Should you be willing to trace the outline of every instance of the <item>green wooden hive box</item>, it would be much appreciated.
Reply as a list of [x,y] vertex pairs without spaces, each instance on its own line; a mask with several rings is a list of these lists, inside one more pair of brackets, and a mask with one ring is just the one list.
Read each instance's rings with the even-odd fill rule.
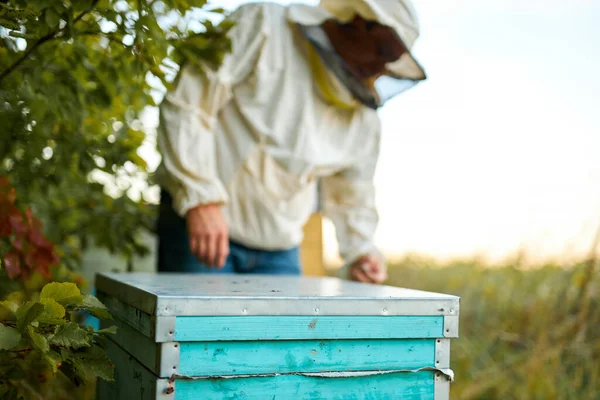
[[458,336],[459,298],[454,296],[392,287],[362,284],[329,278],[132,273],[128,274],[99,274],[96,281],[98,296],[110,309],[116,319],[107,323],[117,325],[118,333],[107,344],[108,353],[115,364],[115,382],[100,382],[98,389],[98,400],[303,399],[448,399],[450,382],[453,376],[450,366],[450,339]]

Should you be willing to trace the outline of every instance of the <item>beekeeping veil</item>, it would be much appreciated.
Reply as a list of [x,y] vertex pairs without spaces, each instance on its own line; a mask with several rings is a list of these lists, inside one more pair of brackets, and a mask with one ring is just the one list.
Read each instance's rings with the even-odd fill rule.
[[[319,7],[299,6],[292,6],[289,11],[289,18],[295,22],[304,36],[308,40],[327,68],[350,92],[357,101],[371,108],[378,108],[391,98],[401,93],[426,78],[425,72],[412,55],[410,51],[419,34],[419,27],[415,11],[411,4],[408,0],[321,0]],[[342,23],[351,22],[357,15],[368,21],[374,21],[393,29],[407,50],[400,58],[393,62],[386,64],[386,72],[373,82],[366,82],[358,78],[351,73],[344,61],[335,51],[321,25],[326,21],[332,19]]]

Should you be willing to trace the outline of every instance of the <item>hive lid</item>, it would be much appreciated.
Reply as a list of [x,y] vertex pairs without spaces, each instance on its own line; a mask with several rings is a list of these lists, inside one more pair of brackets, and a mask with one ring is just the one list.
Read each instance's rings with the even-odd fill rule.
[[96,276],[96,287],[98,291],[134,307],[147,314],[159,316],[199,316],[298,315],[434,315],[459,316],[459,298],[451,295],[378,285],[364,284],[332,278],[264,276],[254,275],[217,275],[154,273],[101,273]]

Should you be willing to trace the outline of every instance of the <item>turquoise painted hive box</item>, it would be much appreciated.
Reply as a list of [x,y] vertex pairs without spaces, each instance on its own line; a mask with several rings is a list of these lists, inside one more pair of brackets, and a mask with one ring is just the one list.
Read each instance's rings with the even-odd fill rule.
[[458,337],[459,298],[454,296],[392,287],[363,284],[331,278],[130,273],[126,274],[99,274],[95,283],[98,296],[112,312],[115,320],[106,323],[118,325],[118,332],[107,344],[107,352],[115,364],[115,382],[100,382],[98,389],[98,400],[160,399],[165,400],[243,399],[448,399],[450,382],[453,376],[450,366],[450,339]]

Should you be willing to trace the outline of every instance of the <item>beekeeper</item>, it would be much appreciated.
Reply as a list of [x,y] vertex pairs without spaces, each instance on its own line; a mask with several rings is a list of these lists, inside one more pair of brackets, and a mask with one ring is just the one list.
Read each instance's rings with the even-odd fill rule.
[[389,99],[425,78],[425,73],[409,52],[419,32],[414,10],[407,0],[323,0],[318,7],[303,5],[286,6],[265,3],[244,5],[231,15],[236,24],[230,32],[232,50],[217,71],[188,64],[182,67],[173,91],[167,94],[160,108],[159,148],[163,161],[156,175],[162,188],[158,226],[159,246],[158,271],[281,274],[301,274],[299,246],[303,238],[303,227],[315,208],[319,179],[322,213],[334,222],[341,255],[347,264],[348,278],[365,282],[380,283],[387,278],[384,260],[373,244],[373,237],[378,221],[373,180],[380,146],[381,130],[376,110]]

